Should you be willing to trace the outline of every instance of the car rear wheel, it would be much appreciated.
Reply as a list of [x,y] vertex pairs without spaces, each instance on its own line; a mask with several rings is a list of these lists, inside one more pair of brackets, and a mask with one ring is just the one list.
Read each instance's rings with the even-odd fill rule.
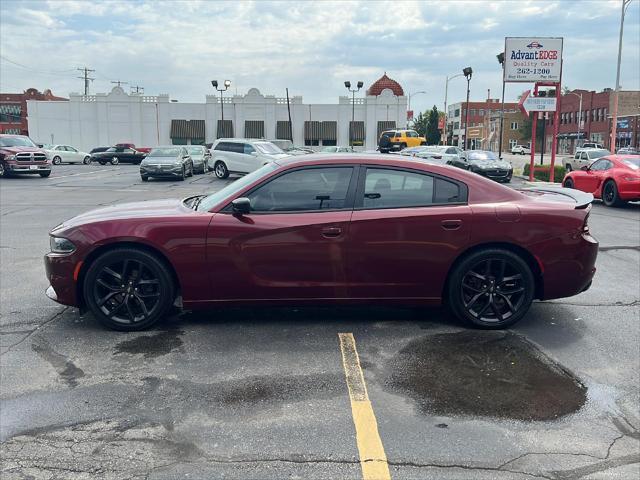
[[52,160],[52,162],[54,165],[58,165],[61,164],[61,158],[59,156],[55,156]]
[[118,165],[119,163],[119,158],[117,157],[113,157],[110,162],[113,165]]
[[229,174],[229,172],[226,166],[223,161],[217,161],[214,167],[214,170],[216,177],[220,179],[224,179],[228,178]]
[[150,178],[146,175],[141,175],[141,179],[143,182],[147,182],[149,179]]
[[612,207],[620,206],[625,203],[620,199],[616,183],[612,180],[608,180],[603,187],[602,196],[603,203],[607,206]]
[[527,312],[532,302],[535,291],[534,277],[527,263],[518,255],[508,250],[498,249],[488,249],[477,251],[467,256],[454,267],[449,280],[448,289],[448,305],[458,318],[473,327],[487,329],[499,329],[509,327],[521,319]]
[[86,274],[84,284],[84,297],[89,309],[102,324],[112,329],[124,331],[132,331],[145,329],[156,323],[166,315],[173,303],[175,288],[169,269],[156,256],[144,251],[130,248],[119,248],[104,253],[91,264]]
[[563,187],[573,189],[574,187],[574,183],[572,179],[570,178],[568,178],[564,181],[563,186]]

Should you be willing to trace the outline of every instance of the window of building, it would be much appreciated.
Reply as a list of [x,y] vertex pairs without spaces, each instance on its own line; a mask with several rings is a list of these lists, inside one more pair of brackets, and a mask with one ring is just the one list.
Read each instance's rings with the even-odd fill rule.
[[478,112],[479,117],[480,116],[484,116],[485,112],[485,110],[484,109],[480,109]]
[[511,149],[517,145],[518,144],[517,140],[513,139],[509,139],[509,148]]
[[511,130],[518,130],[518,122],[517,122],[513,121],[515,122],[511,122]]
[[454,130],[458,130],[460,127],[460,126],[459,122],[454,122],[453,126]]
[[278,177],[250,193],[248,197],[251,202],[251,211],[262,212],[303,211],[313,211],[333,209],[341,209],[345,207],[347,194],[353,170],[351,167],[332,167],[330,168],[306,168],[287,173]]
[[17,104],[0,104],[0,122],[11,123],[21,123],[21,105]]
[[469,115],[471,116],[475,116],[476,114],[476,110],[474,109],[470,109],[469,111]]
[[460,115],[460,109],[456,109],[455,112],[454,117],[459,117]]

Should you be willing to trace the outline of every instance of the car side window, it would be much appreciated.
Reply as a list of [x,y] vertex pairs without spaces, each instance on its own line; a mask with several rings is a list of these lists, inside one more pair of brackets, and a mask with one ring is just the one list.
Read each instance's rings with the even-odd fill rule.
[[229,150],[227,142],[220,142],[215,146],[214,150],[219,151],[227,151]]
[[446,154],[454,154],[454,156],[457,152],[455,148],[449,148],[446,150]]
[[417,132],[413,131],[408,131],[407,134],[408,138],[409,137],[415,138],[419,136],[418,135]]
[[243,153],[249,155],[256,151],[255,149],[252,145],[248,144],[244,144],[244,149]]
[[581,153],[579,152],[577,152],[574,157],[574,159],[580,159]]
[[66,146],[66,150],[69,152],[71,152],[76,153],[77,151],[76,149],[70,146]]
[[384,208],[395,208],[425,206],[433,203],[434,181],[432,176],[405,171],[374,168],[368,168],[366,172],[363,207],[371,209]]
[[303,211],[316,211],[334,209],[341,209],[347,207],[347,195],[353,171],[353,167],[331,167],[327,168],[305,168],[286,173],[257,188],[247,196],[251,200],[251,212],[280,212]]

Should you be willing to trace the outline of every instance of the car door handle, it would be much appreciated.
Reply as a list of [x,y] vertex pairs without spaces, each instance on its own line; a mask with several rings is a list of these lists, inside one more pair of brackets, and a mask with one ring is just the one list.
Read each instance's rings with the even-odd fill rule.
[[456,230],[460,228],[462,224],[462,220],[452,219],[450,220],[445,220],[441,221],[441,225],[443,229],[448,230]]
[[326,227],[322,229],[322,236],[326,238],[334,238],[339,237],[342,233],[342,228],[338,227]]

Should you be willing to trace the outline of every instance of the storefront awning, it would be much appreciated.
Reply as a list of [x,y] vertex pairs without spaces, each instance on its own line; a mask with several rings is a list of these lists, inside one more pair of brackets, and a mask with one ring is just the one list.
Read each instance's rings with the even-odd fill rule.
[[264,138],[264,121],[254,120],[246,120],[245,123],[245,135],[244,133],[245,138],[249,138],[260,139]]
[[276,139],[292,140],[291,136],[290,125],[290,121],[277,121],[276,126]]
[[350,123],[350,137],[351,141],[358,142],[365,140],[365,126],[364,121],[354,121]]
[[304,135],[305,140],[321,140],[321,123],[318,121],[305,121],[304,126]]
[[324,141],[337,141],[337,121],[323,121],[321,124],[321,139]]
[[382,131],[396,128],[396,122],[394,121],[378,121],[377,132],[377,138],[379,138]]
[[205,120],[171,120],[171,126],[170,137],[176,139],[205,139]]
[[233,125],[232,120],[224,120],[224,124],[222,120],[218,120],[217,127],[217,138],[234,138],[233,129]]

